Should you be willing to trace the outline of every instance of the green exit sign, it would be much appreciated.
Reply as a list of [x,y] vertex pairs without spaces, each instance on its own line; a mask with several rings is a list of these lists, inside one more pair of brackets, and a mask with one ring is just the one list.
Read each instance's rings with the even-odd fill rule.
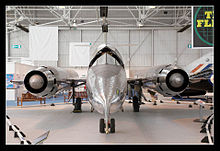
[[21,48],[21,45],[12,45],[11,48]]

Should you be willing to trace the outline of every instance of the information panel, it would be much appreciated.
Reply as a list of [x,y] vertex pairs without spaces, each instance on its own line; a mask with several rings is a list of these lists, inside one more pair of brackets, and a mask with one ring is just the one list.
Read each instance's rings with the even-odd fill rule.
[[214,7],[212,6],[198,6],[194,7],[193,5],[192,10],[192,28],[193,26],[192,35],[192,48],[213,48],[214,44]]
[[14,84],[9,81],[14,80],[14,75],[12,74],[6,74],[6,88],[14,88]]

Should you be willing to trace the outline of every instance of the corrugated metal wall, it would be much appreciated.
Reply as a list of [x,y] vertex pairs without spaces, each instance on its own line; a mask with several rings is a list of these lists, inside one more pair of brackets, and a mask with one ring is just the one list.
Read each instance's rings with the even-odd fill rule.
[[63,30],[64,31],[59,31],[58,34],[58,56],[59,54],[58,59],[58,66],[63,67],[68,67],[69,65],[69,43],[72,42],[80,42],[80,31],[77,31],[73,30],[69,31]]
[[[11,57],[28,57],[29,55],[29,38],[28,33],[22,31],[18,31],[18,32],[11,33],[9,36],[9,51],[8,55]],[[21,48],[12,48],[12,45],[21,45]]]
[[[131,69],[140,69],[148,67],[157,65],[173,63],[178,56],[177,64],[181,66],[185,66],[194,60],[211,51],[203,49],[199,50],[188,48],[187,49],[187,45],[191,43],[191,30],[187,30],[181,33],[177,33],[176,30],[160,30],[110,30],[108,34],[108,42],[116,47],[122,55],[124,63],[127,68],[130,63]],[[93,45],[96,40],[96,45],[103,43],[103,36],[104,35],[100,36],[102,30],[59,30],[58,37],[59,35],[58,42],[59,42],[58,47],[58,62],[35,62],[35,64],[55,65],[62,67],[69,67],[69,42],[91,42]],[[29,57],[28,34],[22,31],[18,31],[10,34],[9,37],[10,41],[9,54],[8,52],[9,57]],[[23,46],[20,48],[11,48],[11,44],[18,44]],[[130,55],[131,60],[128,59]],[[94,54],[91,51],[90,54]],[[94,49],[91,50],[94,51]]]

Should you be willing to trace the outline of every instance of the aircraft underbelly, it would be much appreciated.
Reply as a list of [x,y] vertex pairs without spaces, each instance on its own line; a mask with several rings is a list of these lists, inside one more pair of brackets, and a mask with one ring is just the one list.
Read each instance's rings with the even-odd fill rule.
[[118,65],[104,64],[100,65],[97,65],[92,67],[88,70],[87,81],[86,86],[87,84],[88,97],[89,95],[89,100],[95,110],[102,114],[107,111],[107,112],[112,113],[117,112],[121,107],[124,101],[126,90],[126,77],[124,68]]

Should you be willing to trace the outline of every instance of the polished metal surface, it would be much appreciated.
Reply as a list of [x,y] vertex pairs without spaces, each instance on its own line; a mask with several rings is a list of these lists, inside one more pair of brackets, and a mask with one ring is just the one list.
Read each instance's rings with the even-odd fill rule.
[[[90,66],[87,73],[87,78],[86,82],[87,88],[87,92],[89,100],[94,109],[105,116],[105,126],[106,124],[105,131],[107,133],[109,133],[108,124],[110,120],[110,114],[114,113],[120,110],[124,101],[125,97],[127,82],[125,70],[123,66],[116,64],[117,60],[110,55],[106,53],[102,53],[100,57],[96,59],[96,65],[95,63]],[[121,56],[117,50],[113,47],[109,45],[104,44],[99,46],[96,52],[96,53],[100,53],[100,52],[103,48],[107,47],[116,53],[121,60]],[[99,64],[101,59],[103,63]],[[93,57],[97,56],[95,53]],[[93,59],[92,57],[91,62]],[[107,58],[112,58],[110,59]]]
[[29,78],[29,83],[32,88],[35,89],[39,89],[43,86],[44,82],[43,78],[39,75],[36,74],[36,75],[31,76],[30,80]]
[[41,89],[45,82],[41,76],[42,75],[35,74],[34,71],[40,72],[44,75],[46,76],[46,80],[47,84],[45,89],[41,92],[37,93],[32,92],[32,90],[28,90],[27,86],[26,88],[27,90],[34,95],[40,97],[49,97],[55,95],[55,94],[57,90],[62,88],[63,86],[58,83],[58,81],[64,81],[68,79],[74,79],[78,78],[78,74],[75,71],[71,70],[63,69],[56,67],[46,66],[42,66],[38,68],[27,73],[27,75],[33,72],[33,74],[28,81],[29,81],[29,85],[34,89]]
[[[86,84],[89,101],[93,108],[99,113],[104,114],[105,130],[106,133],[109,133],[110,115],[122,109],[122,105],[125,99],[126,92],[127,88],[127,82],[126,73],[123,64],[121,56],[117,49],[112,46],[108,44],[102,44],[97,48],[96,53],[92,59],[91,59],[87,74]],[[165,96],[174,96],[182,92],[185,88],[185,84],[188,84],[188,75],[183,70],[176,66],[168,65],[162,65],[151,68],[141,82],[143,82],[145,86],[150,87]],[[48,67],[43,66],[33,71],[40,73],[42,77],[34,74],[30,77],[29,82],[32,88],[38,89],[42,87],[45,81],[47,82],[46,88],[42,92],[33,94],[41,97],[54,95],[60,85],[57,81],[65,81],[68,79],[74,79],[78,78],[78,74],[73,71],[71,72],[60,68]],[[112,51],[106,51],[110,49]]]
[[183,75],[182,75],[179,73],[174,73],[174,75],[173,73],[169,79],[169,81],[171,85],[172,86],[177,88],[183,85],[184,81],[184,79]]
[[[143,81],[143,86],[146,87],[150,88],[155,90],[164,96],[173,96],[177,95],[182,92],[187,87],[184,87],[182,86],[188,84],[188,80],[187,78],[188,76],[186,72],[179,67],[178,66],[168,65],[159,65],[161,66],[156,66],[149,69],[146,74],[145,77],[147,80]],[[169,82],[170,86],[173,87],[172,91],[169,87],[167,82]],[[169,72],[171,74],[169,78],[168,76]],[[176,70],[178,72],[171,73]],[[183,74],[185,74],[185,78],[184,76]],[[179,72],[180,70],[181,72],[181,73]]]
[[87,85],[88,94],[90,103],[92,104],[95,110],[102,114],[105,113],[105,110],[109,110],[108,113],[113,113],[119,110],[124,100],[126,89],[126,83],[127,85],[126,77],[124,69],[120,66],[118,65],[114,65],[104,64],[102,65],[97,65],[92,67],[88,70]]

